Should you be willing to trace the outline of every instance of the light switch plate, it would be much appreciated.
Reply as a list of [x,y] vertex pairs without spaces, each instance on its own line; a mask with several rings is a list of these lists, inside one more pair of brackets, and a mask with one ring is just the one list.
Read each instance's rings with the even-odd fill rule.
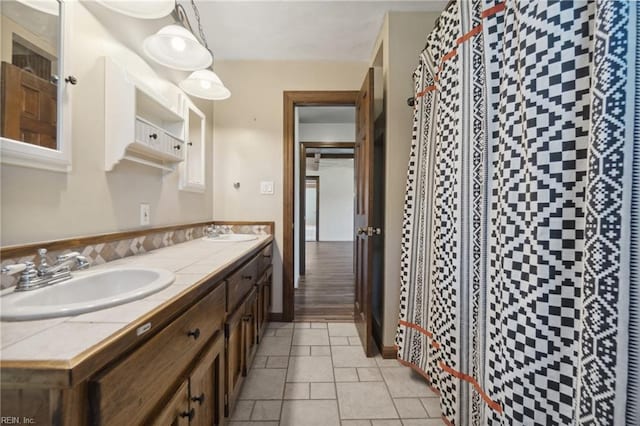
[[143,226],[150,225],[150,205],[146,203],[141,203],[140,206],[140,225]]
[[262,181],[260,184],[260,193],[266,195],[273,195],[274,193],[274,182],[272,181]]

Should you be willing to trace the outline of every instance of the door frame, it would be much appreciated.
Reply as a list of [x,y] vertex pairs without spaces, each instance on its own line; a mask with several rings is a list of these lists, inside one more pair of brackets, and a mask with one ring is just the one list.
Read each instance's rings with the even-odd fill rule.
[[[301,183],[303,179],[309,178],[306,175],[306,152],[307,148],[336,148],[355,149],[355,142],[300,142],[300,157],[299,174],[298,178]],[[299,234],[299,245],[298,249],[300,260],[300,275],[305,275],[306,271],[306,250],[305,246],[306,240],[306,235],[301,232]],[[300,217],[304,219],[306,211],[306,192],[304,187],[300,185],[300,191],[298,200],[299,206]],[[332,155],[326,154],[325,158],[354,158],[353,154],[349,155],[337,154]],[[319,242],[319,225],[316,232],[317,240]],[[306,221],[302,221],[304,226]]]
[[282,321],[293,321],[295,313],[294,301],[294,253],[295,243],[294,239],[295,199],[295,112],[295,106],[355,106],[360,91],[283,91],[283,98],[283,222],[283,312]]
[[[304,225],[305,227],[305,244],[306,242],[306,181],[315,181],[316,197],[316,212],[315,216],[316,222],[316,230],[315,234],[316,242],[319,242],[319,225],[318,227],[319,222],[320,208],[319,209],[320,203],[320,196],[319,192],[320,184],[320,176],[305,176],[305,189],[304,202],[305,200],[304,209],[305,215],[300,217],[305,217]],[[301,204],[302,206],[302,199]]]

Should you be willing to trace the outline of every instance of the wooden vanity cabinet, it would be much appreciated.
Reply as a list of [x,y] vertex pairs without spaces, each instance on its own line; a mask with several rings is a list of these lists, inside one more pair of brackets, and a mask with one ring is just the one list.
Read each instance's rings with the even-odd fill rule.
[[261,342],[268,323],[268,317],[271,307],[272,270],[270,264],[266,271],[262,275],[256,287],[257,288],[258,298],[257,305],[258,303],[257,326],[257,343]]
[[189,418],[193,415],[189,407],[189,397],[188,384],[187,382],[183,382],[167,403],[159,414],[151,423],[153,426],[188,426],[190,421]]
[[229,416],[235,404],[243,379],[243,373],[245,370],[245,341],[243,333],[243,321],[244,311],[238,308],[233,315],[229,316],[225,325],[226,366],[225,371],[225,415]]
[[243,375],[247,375],[249,367],[252,363],[254,357],[257,350],[258,318],[258,296],[257,289],[253,288],[247,297],[244,304],[244,312],[243,321],[245,345],[245,360],[243,372]]

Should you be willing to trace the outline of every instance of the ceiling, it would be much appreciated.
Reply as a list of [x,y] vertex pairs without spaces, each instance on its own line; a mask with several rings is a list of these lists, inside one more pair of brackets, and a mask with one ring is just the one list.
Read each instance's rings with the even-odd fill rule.
[[[294,1],[226,1],[196,0],[205,34],[216,59],[237,60],[296,60],[369,61],[386,11],[422,11],[441,12],[446,4],[447,0],[393,1],[317,1],[302,0]],[[196,21],[189,1],[181,0],[194,26]]]
[[355,107],[351,106],[304,106],[302,107],[298,107],[298,116],[300,124],[306,124],[315,123],[319,124],[326,123],[355,123]]

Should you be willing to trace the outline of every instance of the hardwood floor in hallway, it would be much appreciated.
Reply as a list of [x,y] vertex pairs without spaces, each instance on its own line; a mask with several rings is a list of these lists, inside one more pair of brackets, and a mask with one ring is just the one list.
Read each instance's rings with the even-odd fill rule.
[[354,292],[355,290],[353,268],[353,242],[306,242],[306,275],[300,277],[299,286],[295,291],[295,317],[296,321],[325,320],[353,320]]

